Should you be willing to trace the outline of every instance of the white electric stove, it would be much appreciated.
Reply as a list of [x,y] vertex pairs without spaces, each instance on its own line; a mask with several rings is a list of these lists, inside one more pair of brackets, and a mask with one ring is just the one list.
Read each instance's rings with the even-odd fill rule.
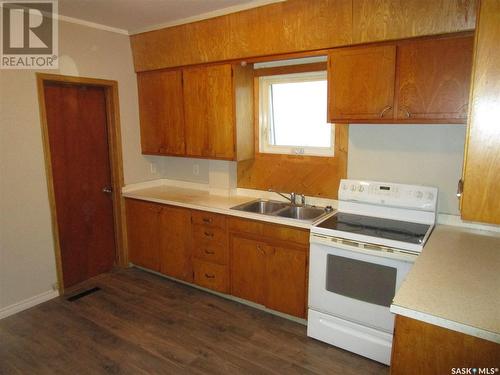
[[394,317],[389,308],[396,291],[406,276],[431,233],[435,223],[438,189],[433,187],[355,180],[342,180],[339,189],[339,199],[338,212],[311,228],[310,252],[308,330],[309,336],[386,364],[390,363]]

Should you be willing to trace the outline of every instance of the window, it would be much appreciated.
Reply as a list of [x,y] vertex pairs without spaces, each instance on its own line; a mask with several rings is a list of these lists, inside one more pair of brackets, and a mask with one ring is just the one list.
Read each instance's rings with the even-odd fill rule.
[[327,122],[327,80],[325,71],[318,72],[312,72],[265,76],[259,77],[259,97],[260,113],[259,122],[260,130],[259,149],[261,153],[271,153],[305,155],[334,156],[334,131],[333,126]]

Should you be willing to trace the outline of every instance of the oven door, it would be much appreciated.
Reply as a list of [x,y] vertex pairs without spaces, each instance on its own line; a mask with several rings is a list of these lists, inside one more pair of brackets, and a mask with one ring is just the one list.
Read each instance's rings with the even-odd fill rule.
[[394,323],[394,317],[389,308],[396,291],[412,266],[416,256],[406,254],[388,253],[381,251],[360,249],[356,247],[337,243],[325,238],[319,238],[311,235],[310,256],[309,287],[309,308],[330,315],[392,334]]

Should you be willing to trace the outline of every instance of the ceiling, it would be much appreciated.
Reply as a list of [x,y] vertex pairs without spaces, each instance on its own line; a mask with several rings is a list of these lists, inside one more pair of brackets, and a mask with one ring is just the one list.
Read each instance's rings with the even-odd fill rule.
[[132,34],[188,22],[234,12],[285,0],[58,0],[59,13],[63,20],[69,18],[92,23],[116,29],[122,32]]

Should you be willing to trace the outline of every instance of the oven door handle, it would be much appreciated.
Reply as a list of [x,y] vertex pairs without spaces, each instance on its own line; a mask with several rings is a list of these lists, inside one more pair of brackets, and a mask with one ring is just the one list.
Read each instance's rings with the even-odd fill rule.
[[[310,240],[311,245],[317,243],[327,247],[337,248],[363,254],[385,258],[407,261],[413,263],[416,259],[418,255],[417,254],[409,253],[395,249],[391,249],[391,251],[384,250],[383,247],[379,247],[375,245],[365,244],[371,248],[366,248],[358,245],[357,241],[347,240],[335,237],[326,236],[319,234],[311,233]],[[327,250],[328,254],[335,254],[335,252]],[[364,245],[363,243],[359,243],[359,244]]]

